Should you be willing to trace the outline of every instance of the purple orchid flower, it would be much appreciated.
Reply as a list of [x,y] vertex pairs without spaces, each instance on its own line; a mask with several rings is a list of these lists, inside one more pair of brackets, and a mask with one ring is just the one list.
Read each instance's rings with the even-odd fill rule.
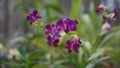
[[47,44],[49,45],[53,45],[55,48],[57,46],[59,42],[59,38],[61,37],[60,34],[61,29],[59,27],[55,27],[57,26],[53,24],[48,24],[44,27],[46,28],[45,34],[47,35]]
[[105,31],[106,29],[109,30],[110,30],[111,22],[108,20],[107,22],[106,20],[102,27],[101,31]]
[[65,18],[63,19],[59,19],[57,22],[57,26],[60,26],[62,30],[63,29],[67,34],[69,31],[76,31],[77,24],[78,24],[77,20],[72,20],[69,18]]
[[49,45],[53,45],[51,46],[57,47],[57,46],[59,42],[59,38],[55,39],[53,39],[49,34],[47,37],[47,44]]
[[118,16],[117,11],[115,8],[112,14],[111,18],[114,19]]
[[28,14],[26,18],[27,18],[27,19],[30,23],[31,26],[36,20],[41,19],[41,16],[38,15],[38,11],[36,10],[34,10]]
[[98,13],[104,11],[106,8],[106,6],[102,4],[98,5],[98,7],[96,9],[97,14]]
[[81,44],[81,42],[79,38],[75,38],[72,40],[67,40],[66,42],[67,46],[66,44],[65,48],[68,49],[68,52],[72,52],[72,50],[76,53],[80,52],[79,51],[79,48]]

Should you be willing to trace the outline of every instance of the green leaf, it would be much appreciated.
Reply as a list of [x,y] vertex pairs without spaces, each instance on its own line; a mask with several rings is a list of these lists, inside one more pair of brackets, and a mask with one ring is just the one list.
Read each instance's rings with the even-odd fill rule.
[[109,48],[107,49],[108,53],[111,57],[112,58],[119,62],[120,62],[120,48],[119,50],[120,47],[116,47],[118,48]]
[[112,28],[111,32],[110,32],[105,36],[104,37],[101,42],[100,45],[101,46],[106,45],[104,44],[109,43],[107,42],[114,38],[118,36],[119,36],[120,32],[120,27],[119,26],[117,27]]
[[65,60],[60,59],[62,60],[58,60],[53,64],[61,64],[69,61]]
[[34,52],[33,52],[28,55],[27,60],[30,61],[36,59],[37,59],[42,56],[43,56],[43,50],[38,50]]
[[50,68],[46,65],[42,64],[43,65],[39,64],[35,64],[37,65],[32,66],[32,68]]
[[24,45],[23,47],[19,47],[18,49],[21,55],[20,56],[21,60],[25,60],[26,56],[27,53],[26,53]]
[[110,57],[108,56],[104,57],[103,57],[97,60],[92,64],[87,65],[85,68],[95,68],[95,66],[106,60],[110,59]]
[[26,5],[31,7],[32,9],[33,7],[33,5],[31,3],[27,2],[20,2],[22,3],[17,3],[13,9],[14,11],[18,9],[18,8],[22,6],[26,6]]
[[46,45],[45,38],[45,34],[44,36],[41,32],[41,34],[37,32],[37,33],[27,35],[29,40],[27,43],[28,43],[32,46],[36,46],[40,47],[44,50],[48,50],[47,43]]
[[26,42],[28,40],[24,37],[16,37],[12,39],[11,38],[10,43],[19,42]]
[[53,3],[57,5],[58,3],[59,5],[59,0],[53,0]]
[[90,54],[89,50],[87,49],[85,45],[81,45],[81,47],[79,48],[78,61],[78,65],[79,63],[78,67],[85,68],[85,67],[89,62],[87,60]]
[[101,55],[104,51],[104,49],[99,49],[98,51],[92,54],[91,55],[88,59],[88,61],[90,61],[96,58]]
[[8,65],[8,66],[15,67],[22,67],[26,65],[23,63],[11,62],[3,62],[5,61],[1,62]]
[[42,0],[34,0],[34,4],[33,4],[35,8],[33,9],[37,8],[35,9],[41,10],[42,6]]
[[70,15],[71,18],[76,18],[77,16],[78,14],[79,16],[78,12],[80,5],[81,0],[72,0],[72,5]]
[[94,29],[89,15],[87,14],[85,14],[81,16],[83,21],[85,25],[83,26],[86,26],[87,30],[91,31],[91,33],[93,33],[93,29]]
[[56,64],[55,63],[54,68],[68,68],[63,65],[57,64]]
[[48,4],[44,6],[44,8],[49,9],[47,10],[52,9],[57,12],[61,14],[63,14],[63,13],[62,9],[58,6],[56,5]]

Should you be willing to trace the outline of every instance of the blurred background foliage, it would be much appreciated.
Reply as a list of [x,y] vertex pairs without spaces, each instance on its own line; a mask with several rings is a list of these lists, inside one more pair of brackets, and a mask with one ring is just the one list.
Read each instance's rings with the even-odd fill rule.
[[[120,12],[119,9],[120,6],[117,1],[120,1],[118,0],[108,0],[104,1],[104,0],[99,1],[95,0],[45,0],[25,0],[27,1],[22,1],[18,3],[16,3],[12,10],[13,13],[17,11],[21,12],[22,19],[21,23],[18,26],[17,30],[13,33],[10,34],[13,37],[9,37],[8,38],[9,34],[4,34],[6,36],[1,36],[0,41],[0,68],[119,68],[120,60],[120,48],[120,30],[119,13],[117,18],[112,27],[110,31],[107,31],[101,32],[102,22],[102,14],[96,14],[95,10],[96,6],[100,4],[101,3],[105,4],[108,8],[110,13],[112,9],[113,8],[108,5],[114,4],[114,7],[116,7],[118,12]],[[82,45],[79,49],[79,54],[71,53],[69,53],[62,47],[65,46],[65,40],[69,38],[71,38],[71,32],[69,35],[65,35],[62,40],[62,42],[58,45],[60,46],[56,48],[46,45],[46,38],[44,33],[45,29],[44,30],[44,25],[48,23],[55,23],[57,19],[61,18],[65,18],[63,17],[69,17],[73,19],[77,19],[78,21],[77,31],[75,32],[82,41]],[[39,15],[43,17],[42,18],[41,22],[37,23],[36,24],[31,26],[26,20],[26,16],[31,10],[36,9],[39,11]],[[4,0],[0,0],[2,3],[3,1]],[[8,1],[6,0],[5,4]],[[18,23],[17,20],[15,23]],[[14,23],[11,23],[11,25],[14,24]]]

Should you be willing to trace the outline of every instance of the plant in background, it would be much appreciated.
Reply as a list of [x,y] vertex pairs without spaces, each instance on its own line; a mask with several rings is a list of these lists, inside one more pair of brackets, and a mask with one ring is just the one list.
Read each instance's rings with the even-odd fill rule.
[[[25,44],[30,46],[27,46],[25,50],[24,47],[22,47],[18,48],[20,54],[19,58],[20,62],[3,62],[7,65],[12,67],[25,68],[97,68],[95,67],[102,68],[102,67],[107,68],[114,67],[115,62],[113,62],[113,60],[120,61],[119,57],[117,56],[120,56],[119,52],[119,48],[117,48],[112,45],[119,45],[120,35],[120,27],[115,26],[111,28],[111,25],[115,22],[117,17],[118,17],[118,13],[117,9],[113,10],[113,12],[108,12],[107,9],[106,5],[100,4],[95,11],[93,3],[91,1],[90,9],[90,13],[88,14],[84,14],[81,10],[82,10],[84,9],[80,8],[81,0],[72,0],[71,10],[69,16],[64,17],[64,13],[62,9],[57,5],[56,4],[59,1],[55,0],[55,4],[56,5],[50,4],[46,4],[46,2],[42,2],[38,0],[35,0],[35,4],[31,6],[31,3],[28,3],[32,9],[37,9],[35,10],[34,10],[29,13],[25,13],[25,14],[27,21],[26,23],[29,23],[31,28],[33,29],[33,32],[23,37],[22,38],[22,42],[27,43]],[[113,65],[112,67],[110,64],[111,62]],[[26,51],[27,49],[32,51]]]

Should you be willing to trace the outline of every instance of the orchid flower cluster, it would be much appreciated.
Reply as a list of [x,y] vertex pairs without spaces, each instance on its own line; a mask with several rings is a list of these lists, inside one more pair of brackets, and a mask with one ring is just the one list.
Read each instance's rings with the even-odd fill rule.
[[[60,42],[60,38],[62,37],[61,32],[63,32],[67,34],[68,33],[72,31],[76,31],[77,26],[78,22],[76,19],[74,20],[71,19],[67,17],[62,19],[57,20],[56,24],[46,24],[45,27],[46,30],[45,33],[47,37],[47,44],[54,47],[57,47],[59,42]],[[75,51],[73,52],[77,53],[79,52],[79,48],[82,43],[81,42],[80,37],[79,39],[76,35],[75,38],[72,40],[67,40],[66,43],[65,49],[69,50],[67,51],[70,52]],[[42,17],[38,15],[38,11],[36,10],[34,10],[27,15],[27,19],[30,23],[31,26],[36,20],[38,20],[42,18]]]
[[[112,13],[108,14],[103,14],[103,25],[101,31],[110,30],[110,29],[112,22],[112,21],[116,20],[118,13],[117,15],[117,10],[115,8]],[[96,12],[99,13],[100,13],[106,10],[106,6],[102,4],[101,4],[97,7]]]
[[[51,23],[53,24],[46,24],[45,27],[46,31],[45,29],[46,40],[47,38],[47,44],[54,47],[57,47],[60,41],[60,40],[63,36],[60,34],[63,32],[67,34],[70,32],[75,31],[76,31],[77,25],[78,25],[78,21],[75,19],[73,20],[67,17],[66,18],[60,19],[57,20],[55,24]],[[108,14],[103,14],[103,23],[101,31],[110,30],[110,28],[112,21],[116,20],[117,14],[117,12],[115,8],[113,12],[114,13]],[[80,39],[81,38],[79,38],[75,35],[74,39],[72,40],[67,40],[66,43],[65,49],[69,50],[67,51],[70,52],[74,51],[76,53],[80,52],[79,51],[79,47],[80,47],[82,43]],[[27,19],[30,23],[30,25],[33,25],[35,21],[40,20],[42,17],[38,15],[38,11],[36,10],[34,10],[27,15]],[[106,7],[102,4],[101,4],[97,7],[96,12],[99,13],[100,13],[106,10]]]

